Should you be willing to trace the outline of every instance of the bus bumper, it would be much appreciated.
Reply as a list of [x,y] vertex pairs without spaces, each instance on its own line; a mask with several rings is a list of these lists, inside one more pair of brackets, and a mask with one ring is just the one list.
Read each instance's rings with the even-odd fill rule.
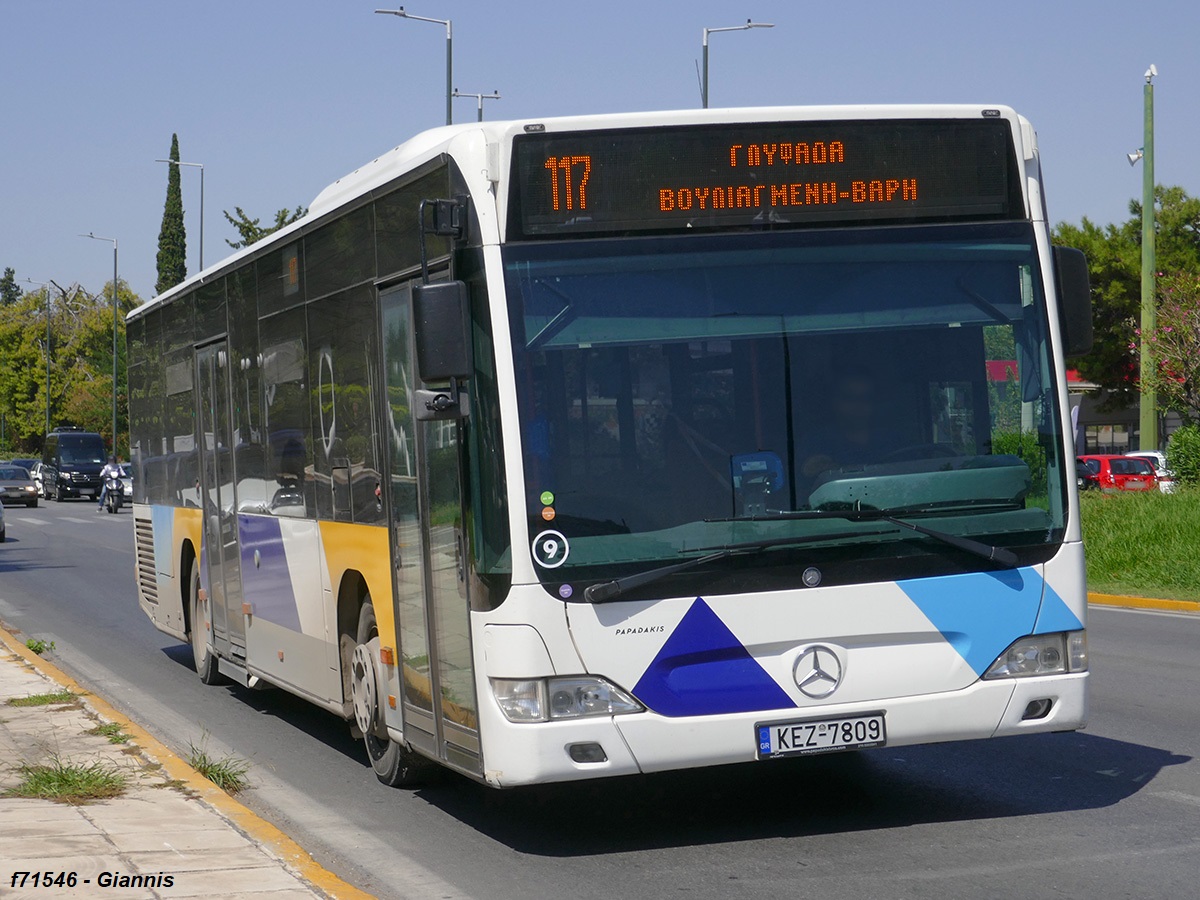
[[[889,747],[1045,732],[1074,731],[1086,725],[1088,672],[1074,674],[976,682],[961,691],[849,704],[824,704],[818,707],[697,717],[667,717],[648,712],[592,721],[580,720],[532,725],[503,723],[501,739],[485,750],[488,783],[503,787],[748,762],[757,759],[757,723],[840,717],[884,711]],[[607,759],[601,763],[581,763],[571,760],[570,746],[590,741],[602,745]],[[1037,718],[1024,718],[1032,703],[1051,700],[1049,711]]]

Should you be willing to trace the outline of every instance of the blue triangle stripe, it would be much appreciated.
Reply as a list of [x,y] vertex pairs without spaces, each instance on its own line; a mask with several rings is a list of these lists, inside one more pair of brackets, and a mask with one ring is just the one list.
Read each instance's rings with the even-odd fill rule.
[[703,599],[697,598],[633,689],[634,695],[651,710],[670,717],[719,714],[795,708],[795,703],[751,655]]
[[1046,634],[1058,632],[1082,630],[1084,626],[1080,620],[1067,605],[1047,581],[1045,587],[1045,592],[1037,622],[1033,634]]
[[1042,600],[1044,581],[1032,567],[986,573],[975,573],[900,581],[898,585],[979,676],[1016,639],[1032,632]]

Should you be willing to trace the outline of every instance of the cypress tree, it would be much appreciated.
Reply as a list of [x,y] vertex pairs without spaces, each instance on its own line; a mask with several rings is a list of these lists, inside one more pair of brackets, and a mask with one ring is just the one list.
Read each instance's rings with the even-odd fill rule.
[[174,162],[168,166],[168,185],[158,244],[156,293],[161,293],[180,283],[187,278],[186,257],[186,238],[181,189],[180,158],[177,134],[173,134],[169,158]]

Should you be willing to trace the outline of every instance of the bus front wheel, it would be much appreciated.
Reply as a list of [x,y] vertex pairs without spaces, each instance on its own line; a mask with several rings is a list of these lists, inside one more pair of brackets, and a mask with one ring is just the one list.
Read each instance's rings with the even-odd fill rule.
[[413,786],[422,783],[435,764],[390,738],[381,722],[380,685],[375,662],[379,657],[380,640],[373,605],[368,598],[360,610],[356,642],[351,663],[351,689],[357,729],[361,731],[369,760],[377,779],[384,784],[393,787]]
[[203,626],[205,616],[200,597],[200,580],[198,562],[192,565],[189,595],[189,611],[191,631],[191,643],[195,668],[203,684],[216,684],[220,679],[216,657],[209,648],[206,631]]

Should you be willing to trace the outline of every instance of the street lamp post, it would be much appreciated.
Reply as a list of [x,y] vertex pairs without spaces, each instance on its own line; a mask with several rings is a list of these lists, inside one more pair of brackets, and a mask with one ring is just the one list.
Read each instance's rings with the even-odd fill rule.
[[452,96],[455,98],[475,98],[477,101],[477,122],[482,122],[484,118],[483,111],[483,100],[497,100],[502,99],[497,90],[490,94],[464,92],[454,89]]
[[1157,392],[1152,383],[1155,363],[1149,350],[1149,339],[1156,326],[1155,287],[1156,275],[1155,208],[1153,94],[1152,79],[1158,75],[1156,65],[1151,65],[1144,74],[1144,135],[1142,148],[1128,156],[1131,165],[1135,165],[1139,159],[1143,162],[1142,231],[1140,334],[1139,372],[1141,389],[1139,419],[1140,436],[1139,445],[1142,450],[1159,449]]
[[701,91],[703,108],[709,108],[709,35],[713,33],[748,30],[755,28],[774,28],[774,23],[756,23],[748,18],[746,24],[735,26],[708,28],[703,28],[702,45],[702,78]]
[[45,350],[46,366],[45,428],[47,435],[51,429],[51,409],[50,405],[51,377],[51,317],[50,294],[50,282],[39,282],[28,279],[24,280],[31,284],[41,284],[45,292],[46,338]]
[[199,269],[201,272],[204,268],[204,170],[204,164],[191,162],[185,162],[166,159],[158,159],[154,161],[171,165],[194,167],[200,169],[200,225],[199,248]]
[[452,74],[453,70],[452,39],[452,21],[419,16],[405,12],[403,5],[396,10],[376,9],[375,14],[388,14],[413,20],[444,25],[446,29],[446,125],[452,124],[452,102],[454,91],[452,86],[453,80]]
[[117,386],[118,364],[118,239],[97,236],[90,232],[80,236],[102,241],[112,242],[114,251],[113,260],[113,284],[112,297],[113,319],[112,352],[112,445],[111,452],[115,455],[117,448]]

